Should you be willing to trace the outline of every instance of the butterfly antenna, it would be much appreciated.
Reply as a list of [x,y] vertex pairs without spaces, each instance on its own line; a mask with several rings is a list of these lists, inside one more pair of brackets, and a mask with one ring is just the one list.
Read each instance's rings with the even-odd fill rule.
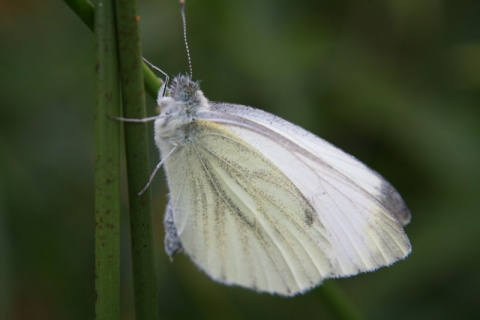
[[192,67],[190,52],[187,39],[186,23],[185,10],[185,0],[179,0],[181,17],[182,18],[183,32],[185,46],[186,48],[188,61],[190,73],[190,78],[193,78],[193,74]]

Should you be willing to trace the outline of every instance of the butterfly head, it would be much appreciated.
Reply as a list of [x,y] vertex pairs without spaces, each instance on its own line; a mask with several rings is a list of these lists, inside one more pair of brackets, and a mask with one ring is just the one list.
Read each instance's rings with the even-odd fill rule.
[[177,75],[173,80],[171,85],[169,89],[170,97],[179,102],[189,103],[194,101],[199,90],[199,82],[193,80],[187,75]]

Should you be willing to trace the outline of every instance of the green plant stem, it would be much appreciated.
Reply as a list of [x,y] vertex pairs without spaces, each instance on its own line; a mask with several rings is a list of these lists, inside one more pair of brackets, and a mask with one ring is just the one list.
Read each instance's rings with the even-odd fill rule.
[[95,15],[96,86],[95,117],[94,121],[95,135],[95,285],[96,295],[95,308],[96,320],[118,319],[120,314],[120,159],[120,128],[119,124],[109,119],[108,115],[117,115],[120,111],[120,100],[117,64],[117,52],[114,25],[114,12],[112,0],[98,0]]
[[[92,4],[86,0],[63,0],[77,15],[87,26],[92,32],[94,29],[94,8]],[[143,77],[144,81],[144,85],[148,94],[154,99],[156,99],[161,82],[152,70],[143,62],[142,63]]]
[[[133,272],[134,295],[136,319],[143,320],[158,319],[158,306],[157,302],[154,260],[151,194],[149,188],[139,197],[138,192],[143,189],[149,178],[150,170],[148,163],[149,156],[146,124],[125,123],[124,129],[125,133],[127,171],[128,180]],[[145,103],[145,95],[142,71],[142,61],[140,47],[139,31],[137,15],[137,2],[130,0],[116,0],[116,23],[122,90],[123,109],[125,118],[146,118]]]

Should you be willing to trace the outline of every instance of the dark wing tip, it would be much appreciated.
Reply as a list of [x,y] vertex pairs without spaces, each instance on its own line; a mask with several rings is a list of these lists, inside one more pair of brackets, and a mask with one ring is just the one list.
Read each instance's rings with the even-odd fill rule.
[[406,204],[396,189],[391,185],[387,182],[383,182],[381,189],[382,196],[380,200],[384,207],[396,218],[399,223],[403,226],[407,225],[411,219],[411,215],[410,211],[406,205]]

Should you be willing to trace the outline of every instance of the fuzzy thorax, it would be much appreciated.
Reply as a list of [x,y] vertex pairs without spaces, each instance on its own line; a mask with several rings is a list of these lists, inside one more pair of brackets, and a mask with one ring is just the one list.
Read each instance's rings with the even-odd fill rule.
[[192,80],[189,76],[183,75],[179,75],[174,78],[171,85],[168,90],[168,96],[159,98],[158,103],[160,112],[159,117],[155,122],[155,139],[158,145],[166,142],[174,146],[183,145],[188,139],[188,126],[196,120],[198,111],[206,111],[210,109],[209,104],[203,93],[199,88],[199,83]]

